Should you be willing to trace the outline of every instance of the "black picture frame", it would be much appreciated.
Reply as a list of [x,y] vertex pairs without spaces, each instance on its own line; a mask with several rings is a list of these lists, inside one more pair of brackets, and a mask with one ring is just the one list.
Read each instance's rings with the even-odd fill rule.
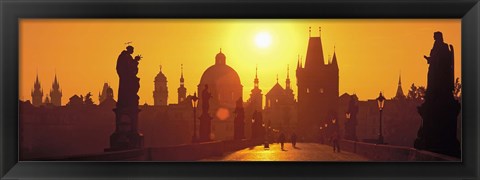
[[[232,0],[217,1],[211,0],[151,1],[147,0],[139,1],[130,0],[126,1],[62,0],[41,0],[37,1],[23,0],[1,0],[0,5],[1,48],[0,75],[0,179],[65,179],[69,178],[82,179],[133,179],[153,178],[208,179],[246,178],[261,179],[265,178],[276,179],[388,179],[479,179],[479,105],[479,53],[480,33],[479,28],[480,5],[477,0],[334,0],[305,0],[299,1],[261,0],[257,1],[251,0],[236,1]],[[20,18],[276,18],[395,18],[455,18],[462,19],[462,94],[463,98],[462,113],[462,162],[306,162],[210,162],[206,163],[144,162],[18,162],[18,130],[19,22]]]

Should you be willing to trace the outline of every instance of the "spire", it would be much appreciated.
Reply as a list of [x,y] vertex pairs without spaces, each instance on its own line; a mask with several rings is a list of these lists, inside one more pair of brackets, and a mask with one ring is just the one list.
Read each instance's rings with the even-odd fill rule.
[[184,82],[183,69],[183,64],[181,64],[181,72],[180,85],[183,86],[184,86]]
[[181,77],[183,80],[183,64],[181,64]]
[[319,36],[317,37],[309,37],[309,39],[307,49],[306,58],[304,68],[307,69],[313,69],[313,71],[317,71],[318,70],[323,66],[325,65],[323,49],[321,37]]
[[38,73],[37,71],[35,84],[39,83]]
[[259,80],[257,75],[258,73],[258,64],[256,67],[256,72],[254,82],[254,88],[258,89],[259,85]]
[[289,64],[287,64],[287,79],[289,79]]
[[297,69],[300,68],[300,55],[298,53],[297,64]]
[[303,68],[303,56],[300,56],[300,67]]
[[277,73],[276,78],[277,84],[278,82],[278,75]]
[[405,97],[405,96],[402,89],[401,84],[401,74],[399,74],[399,78],[397,90],[396,94],[395,99],[404,99]]
[[401,74],[400,72],[399,77],[398,86],[401,86]]
[[37,71],[36,79],[34,83],[34,89],[38,89],[38,91],[41,87],[40,81],[39,80],[38,73]]
[[162,65],[159,65],[160,69],[160,72],[162,72]]
[[178,104],[179,104],[186,100],[186,92],[187,90],[184,85],[183,67],[183,64],[181,64],[181,71],[180,86],[177,90],[177,92]]
[[290,85],[289,70],[289,66],[287,63],[287,74],[286,85],[286,89],[290,89]]
[[54,82],[54,83],[58,83],[57,78],[56,72],[55,71]]
[[257,74],[258,76],[258,63],[256,66],[256,70],[255,79],[259,78],[258,77]]
[[309,37],[311,37],[311,27],[309,27]]
[[321,37],[321,27],[319,25],[319,37]]
[[334,45],[334,51],[332,60],[332,64],[338,69],[338,64],[336,56],[335,47]]
[[59,89],[59,85],[56,73],[55,72],[54,81],[52,84],[52,89],[54,90],[58,90]]

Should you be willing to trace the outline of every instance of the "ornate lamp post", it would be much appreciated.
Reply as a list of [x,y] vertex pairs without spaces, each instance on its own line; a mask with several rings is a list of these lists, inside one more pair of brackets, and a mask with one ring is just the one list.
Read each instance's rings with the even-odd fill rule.
[[335,118],[334,117],[331,121],[332,123],[331,130],[332,128],[331,133],[332,136],[336,134],[336,133],[340,133],[337,131],[339,131],[339,127],[337,123],[337,119]]
[[345,117],[346,115],[345,129],[345,133],[346,139],[352,140],[353,138],[352,131],[351,131],[352,129],[350,120],[351,116],[351,113],[350,112],[346,112]]
[[195,92],[193,97],[191,99],[193,110],[193,134],[192,141],[193,143],[197,142],[196,127],[196,111],[198,104],[198,99],[199,99],[196,94],[196,92]]
[[382,114],[384,106],[385,101],[385,97],[383,96],[381,92],[380,91],[379,97],[376,99],[377,101],[380,114],[379,127],[379,133],[378,142],[379,144],[383,144],[384,142],[382,130]]

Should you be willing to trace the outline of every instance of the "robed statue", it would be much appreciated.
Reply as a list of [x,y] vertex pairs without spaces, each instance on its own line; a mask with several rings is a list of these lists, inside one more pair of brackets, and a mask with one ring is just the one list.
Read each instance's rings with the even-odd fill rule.
[[425,95],[423,104],[418,107],[418,112],[422,118],[422,122],[417,134],[417,138],[414,143],[415,148],[453,156],[460,157],[460,142],[457,138],[457,127],[458,115],[460,111],[460,103],[454,99],[453,93],[454,81],[454,53],[453,46],[444,43],[442,32],[434,32],[434,42],[433,47],[430,52],[430,56],[424,56],[428,63],[427,88]]
[[244,122],[245,114],[243,106],[243,101],[241,96],[236,102],[236,107],[234,112],[236,116],[235,115],[234,122],[234,139],[236,140],[243,139],[244,137]]
[[117,108],[134,107],[138,107],[139,102],[139,97],[137,94],[140,86],[139,81],[140,79],[136,76],[138,72],[138,66],[141,56],[137,55],[134,59],[131,54],[135,51],[133,46],[128,46],[126,49],[122,51],[118,57],[117,62],[116,68],[119,79],[119,86],[118,97]]
[[211,97],[212,97],[210,92],[208,90],[208,85],[205,85],[201,96],[202,109],[202,113],[200,117],[199,116],[200,122],[199,137],[199,141],[202,142],[210,141],[211,131],[211,121],[212,117],[209,114],[209,101]]
[[143,147],[143,135],[138,132],[138,113],[141,111],[138,109],[139,97],[137,94],[140,86],[139,81],[140,80],[137,76],[138,70],[138,65],[141,58],[138,54],[134,59],[131,54],[134,52],[133,46],[127,46],[125,50],[122,51],[118,57],[116,67],[117,73],[119,77],[119,82],[118,99],[116,107],[113,111],[115,112],[115,119],[116,125],[115,130],[110,137],[110,147],[104,150],[107,151],[118,151],[134,149],[138,149]]
[[444,42],[442,32],[434,32],[434,43],[433,47],[430,52],[430,56],[428,57],[424,55],[424,57],[429,65],[427,79],[427,87],[426,98],[435,98],[441,96],[449,95],[452,93],[454,85],[454,71],[453,67],[454,53],[453,45],[449,45]]
[[202,92],[202,112],[206,114],[207,112],[208,114],[209,106],[209,101],[211,97],[212,97],[210,92],[208,90],[208,86],[207,83],[204,87],[204,88]]

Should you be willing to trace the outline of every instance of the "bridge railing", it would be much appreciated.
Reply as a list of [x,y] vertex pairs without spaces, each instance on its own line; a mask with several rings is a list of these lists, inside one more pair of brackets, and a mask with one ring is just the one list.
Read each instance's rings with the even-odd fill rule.
[[346,140],[341,140],[340,143],[341,150],[352,152],[370,159],[378,161],[460,161],[460,159],[453,157],[427,151],[418,150],[414,148],[399,146],[390,145],[382,144],[377,144],[361,142]]
[[228,141],[217,141],[180,145],[161,147],[151,147],[139,149],[122,151],[107,152],[95,154],[78,155],[66,156],[48,157],[29,159],[25,161],[193,161],[215,156],[220,156],[225,153],[242,149],[261,144],[262,140],[230,140]]

